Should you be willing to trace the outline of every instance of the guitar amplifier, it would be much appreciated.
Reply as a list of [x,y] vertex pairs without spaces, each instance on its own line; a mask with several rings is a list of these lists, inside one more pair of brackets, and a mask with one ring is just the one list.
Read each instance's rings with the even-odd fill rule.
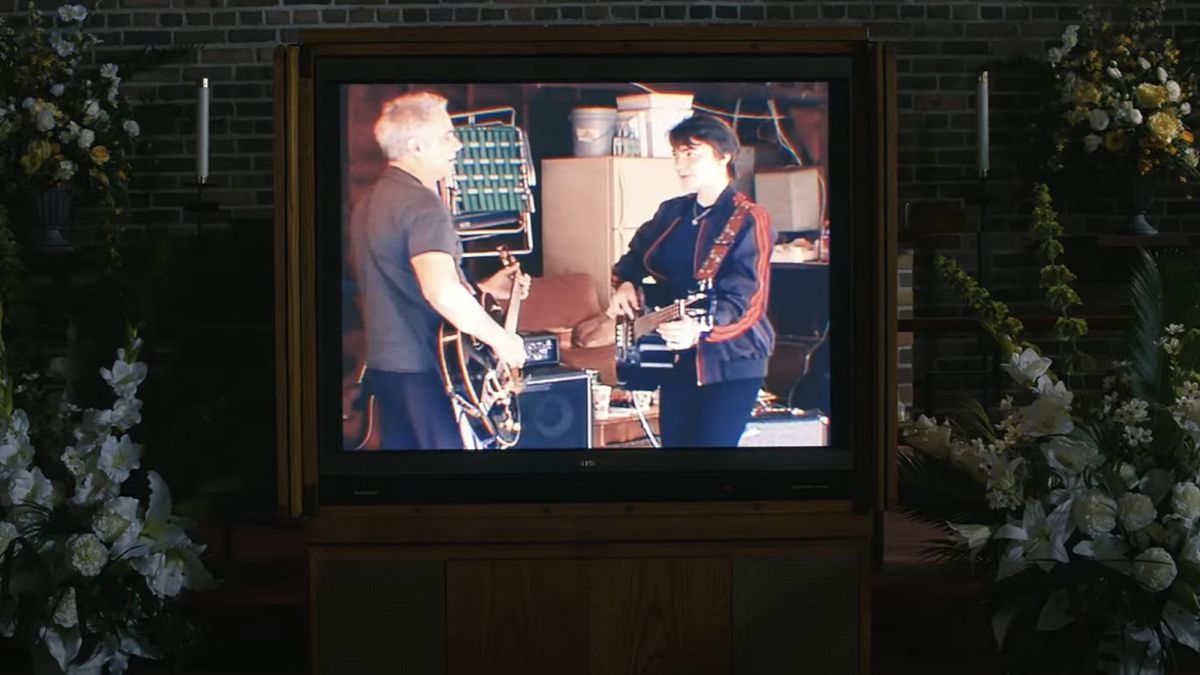
[[552,332],[544,331],[518,331],[523,340],[526,357],[525,367],[554,366],[560,364],[560,347],[558,335]]
[[593,414],[592,404],[591,375],[586,371],[555,366],[526,373],[524,390],[517,397],[521,422],[521,435],[513,449],[589,449],[592,444]]

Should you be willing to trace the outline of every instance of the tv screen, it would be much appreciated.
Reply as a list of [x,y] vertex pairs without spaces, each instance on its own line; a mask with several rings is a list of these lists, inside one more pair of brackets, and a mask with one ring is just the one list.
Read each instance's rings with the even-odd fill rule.
[[[869,226],[866,188],[853,181],[853,148],[868,141],[853,121],[862,111],[860,72],[853,55],[565,55],[527,56],[317,57],[314,61],[313,143],[316,226],[318,456],[322,502],[745,499],[847,497],[854,467],[855,387],[855,233]],[[731,158],[732,188],[758,206],[751,228],[765,215],[770,222],[757,294],[773,346],[764,377],[748,377],[756,400],[733,442],[718,448],[662,443],[660,379],[680,362],[645,316],[719,317],[722,287],[678,289],[651,273],[639,280],[643,294],[638,321],[617,320],[606,313],[613,295],[612,265],[629,251],[638,232],[670,205],[688,204],[702,233],[703,207],[669,130],[693,115],[714,118],[734,135],[740,150]],[[410,258],[387,261],[408,272],[379,276],[364,271],[391,251],[367,233],[386,193],[425,189],[441,202],[456,234],[460,277],[471,289],[515,261],[533,279],[527,298],[490,303],[496,321],[518,329],[525,341],[526,365],[519,373],[496,367],[487,346],[439,319],[436,340],[418,346],[403,341],[423,331],[380,319],[392,302],[421,303],[419,286],[397,301],[398,279],[415,280]],[[443,98],[453,127],[452,171],[432,186],[389,162],[375,129],[389,101],[417,91]],[[419,411],[450,400],[461,441],[418,450],[401,435],[387,436],[389,401],[420,396]],[[390,366],[371,362],[372,345],[391,339],[435,366],[436,379],[414,389],[395,389],[377,374]],[[696,246],[695,269],[707,262],[702,246]]]

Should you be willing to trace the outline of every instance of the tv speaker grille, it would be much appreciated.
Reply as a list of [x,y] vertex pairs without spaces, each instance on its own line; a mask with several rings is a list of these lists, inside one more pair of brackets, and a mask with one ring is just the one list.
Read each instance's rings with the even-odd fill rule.
[[859,618],[858,603],[849,600],[859,596],[858,561],[854,554],[796,558],[739,558],[734,560],[732,569],[733,675],[793,675],[797,673],[820,673],[824,675],[854,675],[858,672]]

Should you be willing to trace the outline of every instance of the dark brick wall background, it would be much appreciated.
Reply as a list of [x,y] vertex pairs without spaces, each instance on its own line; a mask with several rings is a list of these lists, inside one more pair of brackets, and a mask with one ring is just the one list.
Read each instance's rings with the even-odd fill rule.
[[[149,46],[185,48],[178,61],[126,80],[129,94],[146,100],[139,113],[147,142],[138,163],[132,210],[124,236],[135,239],[149,227],[194,232],[196,216],[184,207],[193,198],[193,81],[202,76],[213,78],[211,187],[204,196],[219,203],[220,211],[204,218],[240,228],[270,229],[272,210],[272,50],[277,44],[294,41],[302,29],[471,24],[678,24],[866,25],[875,39],[893,44],[898,57],[899,113],[899,180],[902,203],[910,204],[902,231],[903,246],[901,303],[904,316],[957,315],[961,310],[927,270],[932,254],[949,253],[974,266],[980,187],[975,171],[974,88],[978,71],[991,71],[992,166],[985,223],[989,280],[1002,298],[1011,299],[1022,311],[1037,312],[1035,277],[1027,230],[1030,186],[1037,174],[1030,166],[1040,149],[1032,142],[1044,52],[1077,17],[1081,3],[1016,0],[974,2],[884,1],[602,2],[557,3],[516,0],[422,2],[390,0],[310,2],[306,0],[106,0],[95,20],[104,44],[102,58],[125,59]],[[1068,241],[1068,263],[1077,266],[1086,311],[1120,310],[1128,250],[1096,248],[1091,238]],[[903,380],[911,383],[913,358],[921,359],[919,370],[965,368],[975,364],[976,342],[971,334],[924,335],[902,336]],[[1076,185],[1058,195],[1065,225],[1072,236],[1112,229],[1112,205],[1094,199],[1105,191],[1092,184]],[[1168,192],[1154,205],[1154,217],[1163,231],[1185,231],[1200,221],[1200,207]],[[1185,57],[1194,59],[1200,2],[1168,2],[1167,26],[1183,43]],[[937,391],[950,394],[978,383],[968,376],[937,379]],[[1118,348],[1111,335],[1098,335],[1089,344],[1102,355]],[[25,4],[20,0],[0,0],[0,14],[19,14]],[[263,248],[261,264],[270,266],[270,250]],[[60,3],[38,0],[45,11]],[[907,383],[901,395],[914,395]]]

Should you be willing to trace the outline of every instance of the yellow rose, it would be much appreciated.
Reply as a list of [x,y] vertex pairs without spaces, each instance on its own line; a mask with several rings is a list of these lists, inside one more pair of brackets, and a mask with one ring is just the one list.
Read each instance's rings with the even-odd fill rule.
[[1161,111],[1151,115],[1147,121],[1147,124],[1155,140],[1165,145],[1171,142],[1179,136],[1182,130],[1182,125],[1180,121],[1170,113]]
[[109,152],[103,145],[97,145],[91,149],[90,154],[93,160],[98,164],[103,164],[109,160]]
[[38,171],[41,167],[43,163],[43,159],[39,156],[33,153],[29,153],[22,156],[19,161],[26,174],[31,175]]
[[1078,104],[1095,103],[1099,102],[1100,96],[1100,91],[1091,82],[1084,82],[1076,87],[1075,94],[1075,102]]
[[1136,95],[1138,106],[1143,108],[1150,107],[1159,107],[1167,100],[1168,96],[1166,88],[1161,85],[1142,83],[1136,89]]
[[1180,134],[1180,139],[1185,143],[1190,144],[1194,143],[1194,136],[1191,131],[1184,129]]
[[1117,153],[1125,149],[1127,141],[1126,133],[1122,130],[1112,130],[1105,134],[1103,138],[1103,142],[1106,149],[1113,153]]
[[42,161],[50,158],[53,153],[53,149],[50,143],[44,139],[39,139],[30,143],[28,147],[29,152],[37,156]]

